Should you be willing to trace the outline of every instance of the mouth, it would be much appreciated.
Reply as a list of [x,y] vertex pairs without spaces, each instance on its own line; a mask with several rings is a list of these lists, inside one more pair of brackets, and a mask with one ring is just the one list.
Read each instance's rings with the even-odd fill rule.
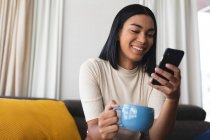
[[132,48],[138,51],[143,51],[145,49],[143,47],[135,46],[136,45],[131,45]]

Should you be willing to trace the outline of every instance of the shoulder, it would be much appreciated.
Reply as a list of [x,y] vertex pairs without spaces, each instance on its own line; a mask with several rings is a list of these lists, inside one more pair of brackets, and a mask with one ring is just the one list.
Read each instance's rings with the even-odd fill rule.
[[105,65],[109,64],[108,63],[108,61],[103,60],[99,58],[89,58],[89,59],[83,62],[80,67],[95,67]]
[[84,65],[94,65],[100,63],[104,63],[105,60],[103,60],[99,58],[90,58],[88,59],[81,64]]
[[106,67],[110,65],[108,61],[100,59],[101,58],[91,58],[87,60],[82,63],[80,67],[80,71],[83,70],[85,70],[86,72],[86,70],[94,72],[100,71]]

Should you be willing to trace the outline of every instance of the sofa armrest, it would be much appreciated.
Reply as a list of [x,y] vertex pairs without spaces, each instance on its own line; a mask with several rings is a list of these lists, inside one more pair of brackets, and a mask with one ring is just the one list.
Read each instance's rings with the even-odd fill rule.
[[87,125],[84,114],[81,102],[80,100],[63,100],[63,101],[65,104],[68,110],[71,114],[73,116],[78,128],[79,132],[81,136],[82,140],[86,138],[87,129]]
[[186,105],[182,104],[178,106],[176,120],[199,120],[204,121],[206,116],[206,114],[205,110],[198,106],[192,105]]
[[71,112],[71,115],[75,117],[85,117],[84,114],[81,102],[80,100],[63,100],[63,101],[65,104],[69,112]]

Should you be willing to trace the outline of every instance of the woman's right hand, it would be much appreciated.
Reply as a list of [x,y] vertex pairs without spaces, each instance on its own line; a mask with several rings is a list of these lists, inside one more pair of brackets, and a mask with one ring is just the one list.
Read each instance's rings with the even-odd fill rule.
[[112,108],[120,106],[118,105],[117,105],[115,101],[111,101],[108,105],[106,105],[104,112],[101,113],[98,119],[98,126],[99,132],[101,135],[102,139],[113,139],[114,137],[117,133],[119,129],[117,122],[118,122],[117,112]]

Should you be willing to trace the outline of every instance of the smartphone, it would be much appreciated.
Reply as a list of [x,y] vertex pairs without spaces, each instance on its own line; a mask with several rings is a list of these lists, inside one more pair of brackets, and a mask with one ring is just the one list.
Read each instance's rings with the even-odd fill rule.
[[[167,48],[164,53],[163,57],[158,66],[165,71],[170,72],[168,73],[174,74],[174,72],[170,70],[165,67],[166,63],[172,64],[173,65],[177,67],[178,67],[184,55],[184,51],[176,49]],[[154,79],[153,78],[151,83],[155,85],[162,85],[159,82]],[[168,81],[168,79],[161,75],[157,73],[155,73],[159,76],[164,79]]]

